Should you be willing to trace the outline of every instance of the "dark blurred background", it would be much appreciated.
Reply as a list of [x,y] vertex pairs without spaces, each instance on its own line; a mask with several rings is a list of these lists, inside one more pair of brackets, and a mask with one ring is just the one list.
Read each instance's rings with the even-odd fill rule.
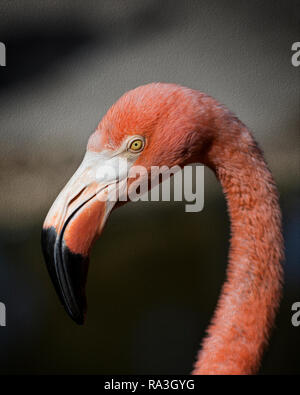
[[184,213],[184,203],[131,203],[114,212],[92,253],[88,289],[89,312],[86,326],[78,327],[68,318],[58,301],[44,265],[40,247],[40,233],[43,220],[52,202],[81,161],[88,137],[112,103],[124,92],[139,85],[154,81],[173,82],[204,91],[225,104],[251,129],[262,147],[279,187],[283,212],[286,252],[284,296],[276,326],[262,364],[261,373],[300,373],[300,328],[291,325],[291,304],[300,300],[300,209],[299,179],[300,69],[291,65],[291,43],[300,41],[299,20],[299,1],[275,0],[181,1],[177,0],[35,1],[0,1],[0,40],[7,46],[7,67],[0,67],[0,128],[1,132],[0,159],[1,194],[0,203],[0,299],[7,307],[7,326],[0,328],[0,373],[132,373],[190,373],[202,337],[213,313],[225,274],[229,239],[229,224],[221,188],[208,169],[205,173],[205,207],[201,213]]

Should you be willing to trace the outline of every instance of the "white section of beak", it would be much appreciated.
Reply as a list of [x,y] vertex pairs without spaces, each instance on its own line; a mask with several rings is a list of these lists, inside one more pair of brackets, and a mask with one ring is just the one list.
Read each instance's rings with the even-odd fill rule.
[[127,178],[129,169],[132,164],[126,159],[128,158],[123,158],[118,155],[113,155],[112,152],[106,151],[99,153],[87,151],[80,166],[74,174],[69,181],[66,186],[71,186],[75,180],[79,179],[84,173],[84,182],[82,186],[84,187],[88,186],[92,182],[96,182],[100,184],[106,183],[108,185],[113,182],[117,182],[125,178]]
[[[62,225],[67,217],[77,208],[77,196],[84,194],[87,199],[92,196],[96,196],[101,201],[108,201],[109,207],[114,205],[118,199],[120,195],[126,193],[127,179],[129,170],[133,163],[133,160],[128,159],[111,151],[104,151],[100,153],[87,151],[79,167],[58,196],[49,211],[44,224],[45,226],[50,225],[55,226],[57,230],[61,229]],[[115,187],[118,182],[118,188]]]

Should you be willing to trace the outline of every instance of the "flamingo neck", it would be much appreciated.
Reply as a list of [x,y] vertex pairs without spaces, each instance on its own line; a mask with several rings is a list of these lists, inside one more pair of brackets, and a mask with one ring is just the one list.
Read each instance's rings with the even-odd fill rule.
[[281,216],[275,184],[261,153],[247,128],[234,118],[229,126],[228,133],[224,130],[218,134],[206,159],[208,164],[215,172],[217,177],[221,183],[226,197],[231,225],[231,239],[226,281],[223,287],[214,316],[192,374],[252,374],[258,370],[264,347],[266,345],[279,303],[281,294],[283,247],[281,228]]

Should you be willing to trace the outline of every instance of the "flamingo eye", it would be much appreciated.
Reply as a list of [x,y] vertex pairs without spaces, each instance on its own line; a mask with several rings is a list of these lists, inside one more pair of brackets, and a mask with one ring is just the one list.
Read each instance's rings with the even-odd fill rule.
[[144,146],[144,140],[140,138],[135,138],[129,142],[128,147],[128,148],[130,151],[135,153],[140,152],[143,150]]

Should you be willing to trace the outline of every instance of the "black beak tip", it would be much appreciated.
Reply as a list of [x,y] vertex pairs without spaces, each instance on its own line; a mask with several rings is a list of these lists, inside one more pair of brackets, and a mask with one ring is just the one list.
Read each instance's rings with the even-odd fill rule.
[[84,325],[85,321],[85,314],[84,314],[80,316],[78,316],[74,317],[76,316],[71,317],[76,324],[80,325]]
[[41,240],[42,250],[44,258],[49,274],[58,296],[62,304],[64,303],[61,291],[59,282],[55,268],[55,258],[54,249],[57,238],[57,234],[55,228],[51,226],[51,228],[42,228]]
[[42,248],[48,271],[60,300],[70,317],[79,325],[83,325],[85,320],[86,312],[87,308],[85,292],[85,286],[87,277],[89,258],[72,252],[70,250],[66,245],[62,237],[58,236],[55,229],[53,227],[49,228],[44,228],[42,232]]

